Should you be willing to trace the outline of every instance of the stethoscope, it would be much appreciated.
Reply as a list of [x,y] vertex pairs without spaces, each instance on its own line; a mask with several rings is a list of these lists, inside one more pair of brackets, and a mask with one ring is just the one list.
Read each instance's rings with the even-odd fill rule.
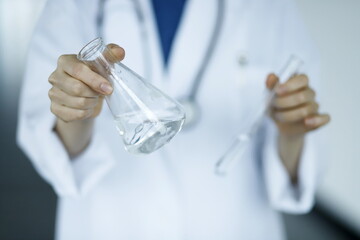
[[[200,86],[205,72],[213,55],[215,47],[217,46],[220,37],[220,33],[224,20],[225,4],[225,0],[217,0],[217,10],[216,19],[210,40],[207,47],[201,64],[197,72],[194,77],[193,83],[190,91],[188,95],[179,100],[185,110],[186,114],[186,120],[183,128],[186,129],[196,125],[199,121],[201,116],[201,109],[197,101],[197,97]],[[142,41],[142,46],[145,64],[143,65],[146,67],[145,71],[145,75],[149,77],[151,76],[151,68],[150,64],[149,41],[148,32],[146,27],[144,13],[141,7],[139,0],[132,0],[139,24],[140,24],[141,37]],[[106,0],[99,0],[98,13],[96,21],[97,23],[97,34],[102,37],[103,35],[104,9]]]

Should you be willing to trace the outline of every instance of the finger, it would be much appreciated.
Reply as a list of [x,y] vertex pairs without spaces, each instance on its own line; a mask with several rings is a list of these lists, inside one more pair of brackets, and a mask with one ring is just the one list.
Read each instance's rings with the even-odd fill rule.
[[106,58],[110,60],[112,60],[112,62],[116,62],[121,61],[123,60],[125,56],[125,52],[124,49],[119,46],[115,44],[108,44],[107,46],[110,50],[110,52],[106,52],[104,53]]
[[59,64],[65,72],[74,78],[81,81],[87,85],[96,92],[107,95],[112,93],[113,89],[109,82],[104,78],[90,69],[90,68],[83,63],[77,59],[75,55],[64,55],[59,58]]
[[284,111],[275,111],[274,114],[275,119],[281,122],[286,123],[293,122],[297,122],[309,116],[317,113],[319,107],[317,103],[316,102],[312,102],[308,104],[307,104],[295,109]]
[[81,109],[85,110],[94,108],[97,104],[99,100],[98,97],[89,98],[83,97],[75,97],[67,94],[60,89],[56,87],[54,87],[50,89],[49,93],[49,97],[52,101],[64,106],[71,108],[77,109]]
[[301,105],[305,104],[305,103],[314,101],[315,97],[315,93],[312,89],[308,88],[307,89],[288,95],[285,96],[275,97],[273,101],[273,106],[278,109],[282,109],[291,108]]
[[272,74],[269,74],[266,80],[266,84],[267,88],[271,90],[272,89],[275,87],[279,80],[279,79],[275,74],[271,73]]
[[328,114],[319,114],[309,117],[307,117],[304,121],[305,125],[308,129],[312,129],[313,130],[323,126],[329,123],[330,121],[330,115]]
[[277,89],[276,88],[276,93],[281,96],[283,96],[292,92],[300,90],[300,89],[308,87],[308,85],[309,81],[307,76],[303,74],[299,75],[297,75],[292,77],[286,82],[282,84],[281,83]]
[[72,96],[81,97],[96,97],[100,95],[98,92],[96,92],[87,85],[81,81],[78,80],[70,76],[64,72],[60,72],[56,71],[56,72],[52,73],[49,78],[49,82],[54,86],[60,89],[66,93]]
[[79,120],[83,120],[89,118],[93,113],[93,109],[84,110],[69,108],[56,103],[52,102],[51,107],[51,112],[56,116],[62,120],[66,122],[70,122]]

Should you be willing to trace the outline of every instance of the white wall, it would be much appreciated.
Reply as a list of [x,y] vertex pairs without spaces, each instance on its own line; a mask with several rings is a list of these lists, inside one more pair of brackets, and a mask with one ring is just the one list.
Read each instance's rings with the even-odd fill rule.
[[297,0],[305,21],[312,35],[318,46],[322,56],[323,70],[322,78],[323,82],[322,88],[323,92],[323,110],[332,114],[332,123],[321,133],[325,141],[321,146],[321,155],[328,166],[318,193],[320,203],[344,220],[360,233],[360,143],[359,139],[360,133],[360,112],[359,108],[360,98],[360,0]]

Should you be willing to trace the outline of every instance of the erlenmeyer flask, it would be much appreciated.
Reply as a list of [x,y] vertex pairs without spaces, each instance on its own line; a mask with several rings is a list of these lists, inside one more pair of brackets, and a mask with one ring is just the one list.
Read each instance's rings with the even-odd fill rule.
[[181,129],[185,119],[185,113],[181,105],[166,95],[158,89],[146,81],[133,71],[121,63],[116,61],[114,57],[101,38],[97,38],[86,45],[78,54],[78,58],[96,72],[105,78],[112,84],[114,91],[110,96],[106,96],[107,103],[113,115],[118,132],[123,138],[126,150],[131,153],[138,154],[145,154],[150,153],[158,149],[171,140]]

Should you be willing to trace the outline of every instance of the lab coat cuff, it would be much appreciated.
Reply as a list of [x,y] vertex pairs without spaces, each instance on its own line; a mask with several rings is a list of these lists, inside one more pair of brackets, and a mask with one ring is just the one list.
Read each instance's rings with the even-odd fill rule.
[[40,118],[41,123],[38,124],[35,130],[37,141],[41,145],[45,140],[46,143],[41,151],[38,151],[43,155],[38,158],[43,160],[41,161],[37,161],[36,166],[41,174],[53,187],[56,193],[62,197],[74,197],[86,194],[105,173],[113,166],[115,161],[111,155],[110,150],[106,145],[100,134],[94,134],[89,145],[83,153],[74,159],[71,160],[63,144],[54,130],[56,119],[53,115],[52,116]]
[[276,210],[294,214],[299,214],[309,212],[314,204],[315,191],[317,174],[316,175],[317,169],[314,147],[310,133],[306,136],[299,163],[298,170],[298,180],[297,184],[293,184],[288,173],[279,156],[278,149],[278,131],[276,126],[271,119],[266,119],[266,132],[263,156],[264,177],[270,203]]
[[88,146],[81,155],[77,156],[76,158],[72,159],[72,163],[76,184],[79,191],[79,195],[84,195],[90,191],[96,184],[99,181],[105,176],[108,171],[112,169],[116,162],[114,157],[106,142],[105,138],[101,135],[101,131],[94,131],[91,141]]
[[65,148],[54,129],[56,118],[50,114],[46,114],[45,116],[37,118],[38,123],[34,126],[35,146],[38,146],[42,149],[38,151],[39,156],[33,157],[34,161],[35,167],[42,176],[46,180],[52,185],[56,193],[61,196],[75,195],[77,192],[73,170],[71,166],[69,157]]

